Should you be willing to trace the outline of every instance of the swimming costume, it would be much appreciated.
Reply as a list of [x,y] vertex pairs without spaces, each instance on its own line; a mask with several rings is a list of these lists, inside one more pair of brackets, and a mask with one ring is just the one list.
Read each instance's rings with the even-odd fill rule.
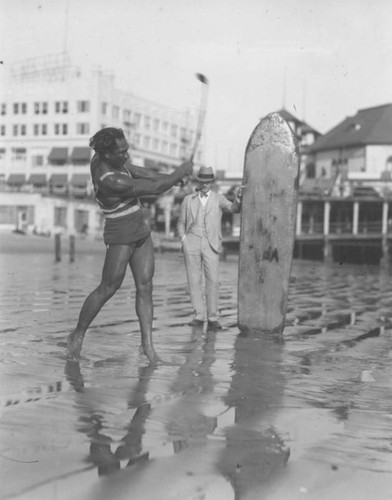
[[[123,200],[118,201],[111,205],[103,202],[99,197],[99,185],[94,184],[95,192],[95,198],[100,207],[101,212],[105,217],[104,233],[103,235],[105,245],[133,245],[139,241],[141,245],[150,234],[150,229],[145,218],[138,199],[136,195]],[[130,173],[110,171],[102,175],[98,180],[102,182],[106,177],[120,173],[132,177]]]

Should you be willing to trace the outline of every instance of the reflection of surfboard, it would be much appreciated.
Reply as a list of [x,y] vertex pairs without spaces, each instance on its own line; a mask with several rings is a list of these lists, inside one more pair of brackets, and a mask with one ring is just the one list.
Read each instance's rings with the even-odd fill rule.
[[245,154],[243,183],[244,187],[242,200],[238,292],[238,327],[243,331],[272,332],[282,332],[284,326],[295,233],[295,225],[299,169],[299,158],[297,141],[287,122],[277,113],[272,113],[264,118],[256,127],[250,137]]

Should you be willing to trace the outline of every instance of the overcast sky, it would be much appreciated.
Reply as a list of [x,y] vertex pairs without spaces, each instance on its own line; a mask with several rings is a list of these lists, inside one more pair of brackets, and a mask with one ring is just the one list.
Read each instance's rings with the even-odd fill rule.
[[392,102],[392,0],[91,0],[0,0],[1,18],[0,26],[2,71],[11,63],[24,58],[68,50],[74,62],[83,66],[98,65],[115,72],[117,86],[153,100],[178,107],[198,107],[200,86],[194,76],[196,72],[204,73],[209,79],[209,97],[206,126],[207,150],[207,164],[232,172],[241,172],[246,143],[259,118],[284,106],[323,134],[359,109]]

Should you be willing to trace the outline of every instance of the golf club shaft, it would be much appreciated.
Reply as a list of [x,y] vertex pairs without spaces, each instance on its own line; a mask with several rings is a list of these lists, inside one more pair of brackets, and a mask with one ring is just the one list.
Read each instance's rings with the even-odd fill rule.
[[202,134],[207,109],[208,91],[208,80],[204,75],[198,74],[196,76],[202,85],[201,90],[201,94],[199,112],[196,130],[195,135],[195,139],[191,154],[190,160],[193,161],[195,155],[197,151],[198,147]]

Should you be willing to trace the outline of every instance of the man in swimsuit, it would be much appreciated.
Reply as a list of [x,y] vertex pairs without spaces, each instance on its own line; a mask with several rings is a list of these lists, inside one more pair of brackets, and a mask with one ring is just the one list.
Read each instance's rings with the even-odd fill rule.
[[75,360],[79,359],[85,334],[91,323],[108,299],[112,297],[122,284],[128,264],[132,272],[136,288],[136,311],[139,321],[141,333],[141,350],[153,364],[159,360],[153,345],[152,336],[153,306],[152,295],[154,267],[154,249],[149,228],[141,210],[138,198],[147,195],[159,195],[172,187],[184,178],[192,175],[192,162],[185,162],[170,174],[157,174],[140,167],[133,166],[129,161],[129,145],[121,129],[109,127],[97,132],[90,140],[90,146],[95,152],[91,162],[91,174],[97,201],[103,214],[105,215],[104,242],[107,248],[100,284],[84,301],[76,328],[68,337],[67,354],[68,359]]

